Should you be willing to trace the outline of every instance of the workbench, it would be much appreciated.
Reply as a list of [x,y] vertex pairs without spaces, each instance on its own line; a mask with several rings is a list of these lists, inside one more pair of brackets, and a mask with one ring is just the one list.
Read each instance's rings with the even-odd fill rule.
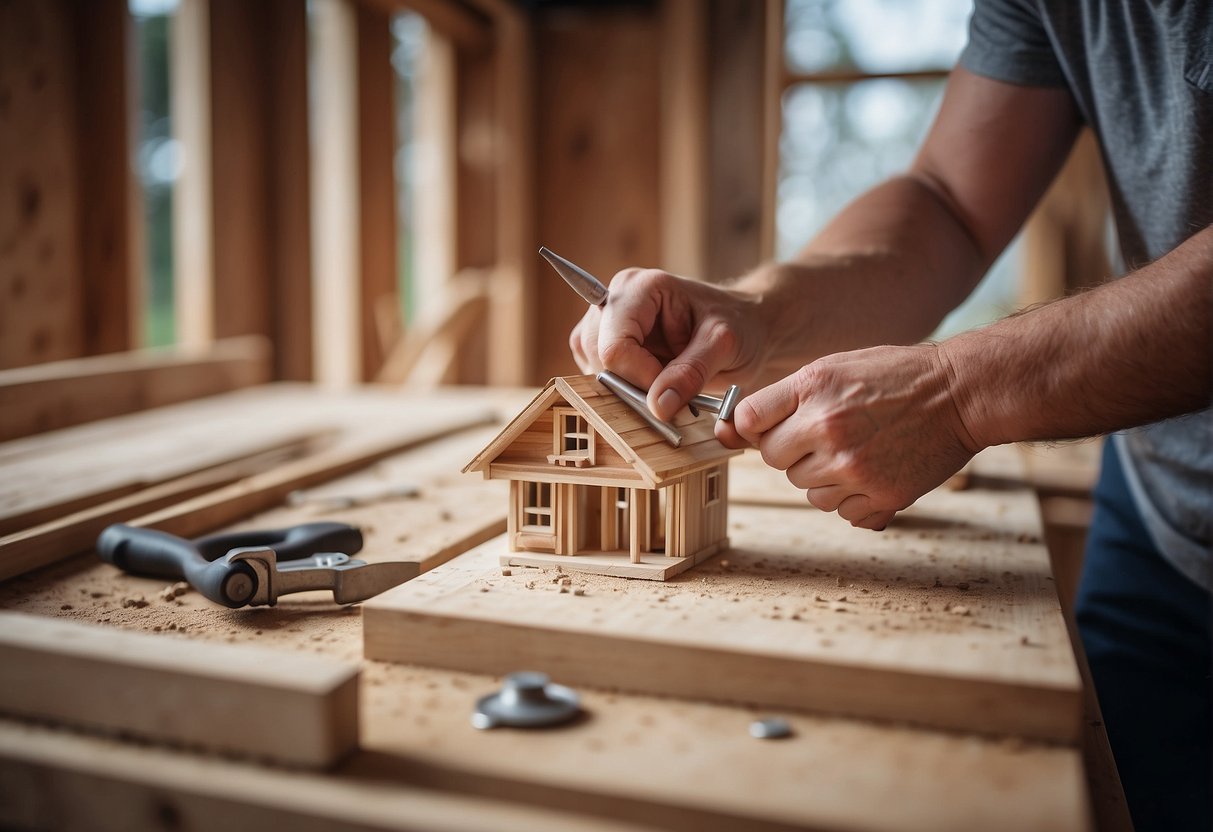
[[[729,483],[731,550],[666,583],[592,577],[575,579],[578,592],[532,569],[506,575],[488,554],[506,528],[505,484],[458,472],[528,400],[532,391],[454,389],[421,394],[378,390],[329,392],[303,385],[270,385],[0,443],[0,609],[171,641],[185,658],[202,641],[232,652],[255,648],[352,664],[359,673],[357,748],[331,767],[266,762],[266,754],[200,748],[134,732],[92,730],[67,718],[0,716],[0,825],[21,828],[1089,830],[1113,793],[1105,772],[1092,772],[1090,748],[1102,741],[1096,719],[1084,717],[1075,661],[1044,543],[1039,507],[1023,461],[1015,448],[992,449],[975,459],[965,489],[930,494],[878,536],[816,511],[782,477],[748,453],[735,463]],[[230,610],[100,562],[85,541],[99,522],[137,521],[190,537],[223,529],[281,527],[322,518],[360,525],[366,560],[417,560],[424,574],[383,597],[401,598],[407,612],[387,643],[363,644],[363,606],[378,615],[395,600],[337,608],[319,592],[283,598],[277,606]],[[477,731],[470,725],[474,699],[498,688],[515,658],[550,659],[544,669],[582,693],[585,716],[562,728]],[[760,658],[795,642],[803,652],[780,660],[852,668],[865,694],[830,695],[830,678],[805,674],[817,686],[806,698],[759,671],[726,684],[695,685],[686,677],[712,674],[707,645],[729,653],[721,675],[746,673],[746,651]],[[677,640],[659,654],[660,669],[629,676],[629,653],[599,638],[578,662],[576,633],[659,616],[662,628],[688,621],[697,642],[680,668]],[[540,630],[568,621],[562,655],[541,640],[486,646],[484,629],[448,628],[434,615]],[[975,677],[1012,691],[1020,715],[971,711],[982,701]],[[779,713],[793,723],[790,739],[762,742],[749,736],[748,723]],[[898,678],[950,707],[886,705],[899,698]],[[270,715],[256,729],[287,736],[295,729]],[[0,689],[22,677],[11,663],[0,670]]]

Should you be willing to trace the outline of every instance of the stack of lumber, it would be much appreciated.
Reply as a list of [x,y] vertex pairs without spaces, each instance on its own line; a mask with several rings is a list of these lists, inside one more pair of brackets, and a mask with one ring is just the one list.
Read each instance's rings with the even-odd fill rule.
[[[1,652],[10,658],[50,640],[62,646],[16,662],[28,669],[23,686],[46,686],[46,672],[114,680],[139,678],[149,696],[176,689],[182,710],[132,724],[129,708],[97,709],[83,696],[0,698],[0,734],[0,824],[26,826],[104,817],[102,828],[139,829],[217,821],[243,829],[278,824],[330,829],[1034,829],[1083,830],[1091,824],[1079,737],[1080,684],[1042,546],[1039,514],[1014,452],[980,459],[969,490],[931,494],[878,536],[806,507],[802,496],[749,455],[733,462],[730,483],[732,550],[665,584],[517,569],[503,576],[496,557],[508,505],[502,483],[457,474],[528,398],[442,392],[419,397],[284,387],[246,391],[0,445],[0,459],[33,462],[43,453],[74,483],[71,465],[135,454],[139,445],[213,419],[225,426],[178,449],[141,456],[142,481],[125,498],[211,465],[288,448],[255,472],[122,519],[195,534],[329,519],[361,526],[366,560],[416,560],[424,575],[360,607],[336,608],[323,592],[285,596],[276,606],[233,610],[59,547],[43,567],[0,583],[0,608],[26,614]],[[475,731],[469,720],[474,699],[499,687],[502,672],[541,669],[582,692],[585,717],[553,732]],[[272,708],[225,709],[233,728],[247,727],[261,751],[182,728],[198,698],[271,698],[287,668],[308,706],[287,714]],[[758,742],[746,732],[751,719],[773,713],[789,718],[795,734],[782,742]],[[89,630],[80,650],[61,645],[64,621]],[[46,476],[35,508],[63,501]],[[288,734],[329,737],[298,754]],[[96,489],[124,487],[93,463]],[[86,645],[121,636],[121,651]],[[251,663],[249,650],[281,656]],[[142,641],[164,646],[140,658]],[[348,691],[353,677],[361,692],[351,706]]]

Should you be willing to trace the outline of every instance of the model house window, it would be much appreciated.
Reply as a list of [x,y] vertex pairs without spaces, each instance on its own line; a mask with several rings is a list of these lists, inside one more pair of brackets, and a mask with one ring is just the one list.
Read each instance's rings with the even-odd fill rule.
[[523,527],[537,528],[545,530],[550,530],[553,524],[552,499],[552,484],[535,482],[524,482],[522,516],[523,522]]
[[594,464],[594,433],[578,410],[559,408],[554,410],[554,419],[553,452],[549,457],[549,462],[557,464],[571,464],[579,468]]
[[713,469],[707,473],[705,480],[704,503],[705,507],[713,505],[720,501],[720,469]]

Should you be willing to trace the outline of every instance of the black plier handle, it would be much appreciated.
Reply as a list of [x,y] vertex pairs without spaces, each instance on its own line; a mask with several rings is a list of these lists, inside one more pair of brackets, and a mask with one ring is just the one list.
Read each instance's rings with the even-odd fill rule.
[[[133,574],[170,579],[184,579],[209,600],[232,608],[275,603],[279,594],[307,589],[333,589],[338,601],[346,604],[358,599],[344,600],[338,592],[343,575],[336,572],[363,566],[363,562],[350,560],[348,556],[362,549],[362,534],[356,527],[334,522],[314,522],[280,530],[232,533],[187,540],[158,530],[115,524],[103,530],[96,547],[101,559]],[[281,576],[288,572],[299,577],[295,580],[281,581]]]

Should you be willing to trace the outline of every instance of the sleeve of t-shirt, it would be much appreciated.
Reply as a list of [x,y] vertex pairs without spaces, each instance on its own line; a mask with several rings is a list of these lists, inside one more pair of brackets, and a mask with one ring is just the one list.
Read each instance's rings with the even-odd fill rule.
[[1066,81],[1052,43],[1041,17],[1035,0],[976,0],[969,26],[969,41],[959,59],[960,65],[973,73],[1001,81],[1028,86],[1064,86]]

